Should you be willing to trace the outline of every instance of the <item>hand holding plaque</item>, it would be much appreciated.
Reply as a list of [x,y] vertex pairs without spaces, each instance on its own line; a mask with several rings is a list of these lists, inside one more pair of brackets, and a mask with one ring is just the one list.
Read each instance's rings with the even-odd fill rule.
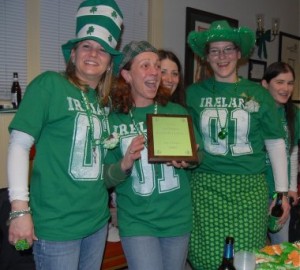
[[196,145],[194,132],[192,123],[191,116],[187,115],[178,115],[156,114],[147,114],[147,121],[148,159],[149,163],[164,162],[169,162],[173,160],[178,161],[185,161],[189,163],[198,163],[197,147]]

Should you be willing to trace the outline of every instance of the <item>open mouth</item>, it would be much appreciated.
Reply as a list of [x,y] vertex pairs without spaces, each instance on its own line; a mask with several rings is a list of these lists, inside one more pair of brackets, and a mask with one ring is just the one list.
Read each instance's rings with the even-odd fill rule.
[[157,81],[155,80],[147,80],[146,82],[145,80],[145,85],[149,88],[153,90],[156,90],[157,88]]
[[84,63],[90,65],[97,66],[98,64],[98,63],[92,60],[85,60]]

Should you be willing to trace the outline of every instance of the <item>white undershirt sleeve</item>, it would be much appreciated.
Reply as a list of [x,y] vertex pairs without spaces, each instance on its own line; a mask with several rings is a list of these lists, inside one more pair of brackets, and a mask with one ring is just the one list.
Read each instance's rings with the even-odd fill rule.
[[288,172],[287,159],[286,148],[285,144],[284,139],[272,139],[270,140],[265,140],[265,145],[268,153],[272,168],[274,177],[275,187],[276,192],[287,192],[288,190]]
[[10,135],[10,139],[8,149],[7,171],[8,175],[9,197],[10,201],[18,200],[25,201],[29,201],[28,181],[29,167],[29,153],[31,148],[34,143],[34,138],[30,135],[21,131],[13,130]]
[[289,190],[297,192],[295,191],[299,190],[297,188],[297,184],[298,166],[298,152],[299,150],[298,145],[294,145],[296,146],[293,146],[290,157],[290,183]]

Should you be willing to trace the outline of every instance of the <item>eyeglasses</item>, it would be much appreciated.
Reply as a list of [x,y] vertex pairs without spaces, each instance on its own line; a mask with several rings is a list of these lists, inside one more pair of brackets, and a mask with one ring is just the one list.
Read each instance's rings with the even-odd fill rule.
[[215,57],[219,56],[221,53],[227,56],[228,55],[229,55],[233,54],[236,50],[237,48],[234,46],[229,46],[222,49],[214,48],[209,49],[208,53],[212,56]]

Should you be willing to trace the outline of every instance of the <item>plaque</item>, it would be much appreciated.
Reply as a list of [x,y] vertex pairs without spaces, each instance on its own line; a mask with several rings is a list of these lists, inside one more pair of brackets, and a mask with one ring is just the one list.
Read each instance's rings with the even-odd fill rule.
[[147,114],[147,132],[148,154],[148,159],[149,163],[165,162],[169,162],[173,160],[180,162],[183,161],[190,163],[198,163],[197,147],[193,127],[191,116],[187,115],[151,114]]

